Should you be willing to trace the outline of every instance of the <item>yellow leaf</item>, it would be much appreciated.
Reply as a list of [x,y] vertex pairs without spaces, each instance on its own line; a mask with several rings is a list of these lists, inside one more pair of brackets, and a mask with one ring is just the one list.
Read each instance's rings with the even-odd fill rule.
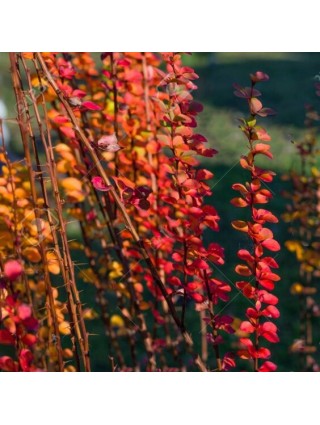
[[48,252],[47,252],[46,256],[48,264],[48,269],[50,273],[55,274],[59,274],[60,272],[60,267],[58,258],[55,252],[51,251],[50,251]]
[[76,370],[75,366],[71,365],[69,365],[63,370],[66,372],[76,372]]
[[57,163],[57,171],[60,173],[68,173],[66,172],[70,171],[70,165],[66,160],[62,160]]
[[124,321],[122,317],[118,315],[113,315],[110,320],[111,326],[120,328],[123,327],[124,327]]
[[62,158],[70,162],[75,162],[75,159],[73,154],[72,153],[72,152],[64,150],[61,150],[59,153]]
[[4,163],[8,163],[7,162],[5,155],[2,153],[0,153],[0,162]]
[[21,54],[24,59],[33,59],[34,53],[32,52],[22,52]]
[[84,193],[82,191],[74,190],[72,191],[67,191],[67,194],[69,202],[80,202],[84,201],[85,197]]
[[43,326],[39,328],[38,334],[40,339],[43,340],[47,340],[49,336],[49,329],[45,326]]
[[84,219],[84,213],[82,209],[78,208],[71,208],[67,210],[67,213],[71,215],[75,219],[83,221]]
[[36,76],[32,78],[31,82],[32,86],[37,88],[38,87],[42,86],[46,87],[48,86],[48,82],[45,79],[41,78],[39,80],[38,76]]
[[63,143],[59,143],[55,148],[56,152],[57,152],[61,154],[65,152],[71,152],[71,148],[67,145]]
[[88,320],[92,320],[97,318],[98,316],[97,312],[94,310],[90,308],[88,308],[83,311],[83,315],[84,319]]
[[82,189],[82,182],[76,178],[70,177],[68,178],[63,179],[62,184],[63,188],[67,191],[81,191]]
[[66,321],[62,321],[59,325],[59,332],[64,335],[70,335],[71,333],[70,327],[70,323]]
[[123,271],[123,269],[122,265],[118,262],[117,261],[113,261],[110,268],[111,270],[109,274],[109,276],[111,279],[115,279],[122,276],[123,274],[122,269]]
[[28,247],[31,246],[37,246],[39,243],[38,239],[34,237],[27,237],[25,236],[23,241],[23,245]]
[[80,250],[84,249],[84,245],[77,241],[71,241],[69,244],[69,248],[72,249],[76,250]]
[[41,261],[41,256],[37,248],[33,247],[26,247],[22,252],[22,253],[30,262],[37,263]]
[[298,241],[292,240],[290,240],[284,243],[287,249],[291,252],[295,252],[298,260],[302,260],[303,258],[303,248],[300,242]]
[[294,283],[291,287],[290,289],[291,293],[295,295],[300,294],[303,292],[303,286],[299,283]]
[[28,195],[27,194],[25,190],[21,188],[17,188],[15,191],[15,197],[18,198],[24,198]]
[[85,283],[93,283],[97,280],[96,279],[94,272],[93,273],[92,269],[88,268],[80,271],[79,276]]

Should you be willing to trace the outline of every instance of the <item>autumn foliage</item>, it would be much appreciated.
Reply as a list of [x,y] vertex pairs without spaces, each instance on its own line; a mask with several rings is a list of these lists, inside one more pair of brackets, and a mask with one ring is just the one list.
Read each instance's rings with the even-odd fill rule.
[[[238,250],[238,257],[243,262],[237,265],[235,271],[242,279],[236,283],[237,288],[242,291],[243,295],[249,299],[252,305],[246,311],[246,320],[241,323],[240,330],[249,335],[240,339],[241,349],[237,354],[243,359],[253,360],[254,371],[272,371],[276,370],[276,365],[268,360],[271,354],[269,349],[263,346],[261,341],[266,340],[272,343],[277,343],[279,339],[276,325],[269,319],[277,319],[280,314],[277,308],[278,299],[271,292],[281,277],[272,270],[279,268],[275,254],[271,256],[265,254],[266,250],[274,253],[280,250],[280,245],[274,238],[272,231],[267,227],[268,223],[277,223],[278,219],[268,210],[259,206],[268,203],[273,194],[267,185],[273,180],[275,173],[270,170],[262,169],[256,165],[257,157],[264,155],[272,159],[270,144],[271,138],[267,131],[257,123],[258,117],[265,117],[274,113],[270,108],[265,108],[259,98],[262,94],[256,88],[257,83],[268,81],[270,76],[260,71],[250,75],[251,87],[242,87],[235,84],[235,95],[247,101],[250,116],[246,119],[241,119],[240,128],[248,142],[249,153],[241,158],[240,163],[241,167],[249,172],[249,180],[244,184],[236,183],[231,187],[241,195],[231,200],[232,204],[237,207],[249,209],[250,220],[236,220],[232,222],[233,228],[246,234],[250,242],[251,250],[243,249]],[[261,358],[263,364],[259,364]]]
[[[239,249],[236,288],[221,279],[214,270],[225,267],[224,249],[216,241],[220,218],[217,210],[209,203],[213,173],[202,167],[201,158],[209,160],[219,152],[209,146],[206,137],[196,131],[198,114],[204,109],[193,97],[198,76],[192,68],[183,65],[183,54],[173,53],[102,53],[99,63],[88,53],[10,53],[11,73],[17,108],[17,117],[24,153],[24,161],[12,162],[7,154],[2,130],[0,194],[0,370],[8,371],[90,371],[97,341],[103,348],[103,370],[122,371],[224,371],[247,368],[243,360],[250,361],[250,371],[275,371],[277,366],[271,361],[271,350],[265,342],[276,344],[279,340],[277,327],[273,321],[279,317],[278,299],[272,292],[280,277],[275,271],[278,267],[276,259],[280,247],[273,234],[278,219],[266,206],[273,195],[269,186],[275,175],[273,171],[259,167],[259,156],[272,158],[270,134],[257,122],[274,112],[262,104],[257,86],[270,78],[261,71],[252,74],[250,87],[235,86],[235,95],[246,101],[249,116],[239,121],[249,151],[240,160],[240,165],[248,174],[247,182],[236,182],[232,187],[239,195],[231,200],[232,206],[243,208],[243,220],[232,220],[232,227],[246,235],[250,249]],[[232,292],[239,290],[251,305],[244,311],[240,328],[236,329],[234,318],[224,310],[231,298]],[[97,335],[95,326],[103,330]]]

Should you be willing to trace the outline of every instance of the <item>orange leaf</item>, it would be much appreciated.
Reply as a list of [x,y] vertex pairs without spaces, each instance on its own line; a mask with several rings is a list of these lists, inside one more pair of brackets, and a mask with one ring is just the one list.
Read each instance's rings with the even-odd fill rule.
[[270,145],[267,145],[263,143],[257,143],[254,147],[253,151],[251,152],[255,155],[258,154],[262,154],[266,156],[267,156],[272,159],[273,157],[272,153],[270,151]]
[[41,256],[37,248],[33,247],[26,247],[22,252],[22,253],[30,262],[37,263],[41,261]]
[[239,231],[246,232],[248,231],[248,226],[247,222],[239,220],[235,220],[231,222],[233,228]]
[[250,111],[252,115],[254,115],[258,113],[262,108],[263,105],[262,104],[259,99],[252,97],[249,102],[250,106]]
[[244,265],[238,265],[235,267],[235,271],[240,275],[244,276],[248,276],[252,275],[252,273],[248,266]]
[[237,197],[238,198],[234,198],[230,201],[232,205],[236,206],[237,207],[247,207],[248,205],[247,200],[246,202],[243,198]]

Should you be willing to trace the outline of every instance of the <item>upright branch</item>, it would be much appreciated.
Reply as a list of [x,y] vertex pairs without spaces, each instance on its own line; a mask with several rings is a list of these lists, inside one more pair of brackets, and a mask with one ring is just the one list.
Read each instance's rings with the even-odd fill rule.
[[241,323],[240,330],[246,332],[249,336],[239,339],[242,347],[238,354],[240,358],[252,361],[254,371],[272,371],[276,370],[276,365],[269,361],[259,364],[260,359],[266,360],[271,356],[270,350],[262,345],[261,339],[263,338],[272,343],[278,343],[277,328],[274,323],[266,319],[279,317],[279,311],[275,306],[278,302],[278,298],[269,292],[274,289],[275,283],[281,278],[271,270],[278,267],[275,257],[265,256],[264,249],[274,252],[280,251],[280,245],[273,237],[273,232],[264,225],[268,223],[277,223],[278,219],[268,210],[257,208],[256,204],[267,204],[273,195],[268,187],[276,173],[256,166],[256,157],[262,155],[272,159],[269,142],[271,138],[265,129],[257,124],[257,118],[265,117],[274,113],[270,108],[265,108],[258,98],[262,95],[256,88],[257,83],[269,80],[269,76],[260,71],[250,75],[251,81],[251,87],[242,87],[235,83],[235,95],[246,100],[249,111],[249,117],[241,120],[240,128],[248,143],[249,152],[241,158],[240,163],[241,167],[249,172],[250,180],[244,184],[236,183],[231,187],[240,194],[230,202],[236,207],[247,208],[250,220],[236,220],[232,222],[232,227],[238,231],[245,233],[251,246],[251,250],[243,249],[238,250],[238,258],[244,262],[236,266],[235,271],[244,279],[235,283],[237,287],[249,301],[250,305],[246,311],[247,320]]
[[220,316],[214,310],[220,300],[227,301],[230,286],[213,276],[213,267],[220,267],[224,262],[224,252],[222,247],[213,241],[207,247],[204,242],[204,232],[206,228],[215,231],[219,230],[219,217],[215,208],[205,204],[204,197],[211,195],[211,189],[207,182],[214,176],[210,171],[196,167],[200,164],[197,156],[210,158],[217,154],[217,150],[206,147],[207,139],[193,130],[197,127],[196,117],[203,109],[202,105],[193,100],[191,92],[197,88],[193,81],[198,78],[193,69],[182,65],[180,53],[162,53],[168,72],[161,72],[162,80],[159,84],[159,95],[154,101],[160,105],[161,126],[158,137],[161,142],[162,149],[169,158],[165,166],[166,176],[159,183],[160,198],[166,207],[166,215],[162,225],[166,236],[171,242],[173,253],[167,260],[167,264],[177,272],[167,280],[173,292],[182,298],[181,307],[181,322],[185,327],[187,308],[191,301],[195,301],[195,309],[206,313],[201,326],[209,330],[207,337],[213,349],[216,359],[214,368],[220,371],[225,370],[234,364],[227,353],[223,357],[219,346],[223,340],[221,331],[232,333],[232,318],[226,315]]

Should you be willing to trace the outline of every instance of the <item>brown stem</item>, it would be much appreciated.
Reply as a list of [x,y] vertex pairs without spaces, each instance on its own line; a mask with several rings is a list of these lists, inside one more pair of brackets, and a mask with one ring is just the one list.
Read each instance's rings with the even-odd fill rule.
[[[21,79],[20,78],[17,58],[15,53],[10,53],[9,55],[10,59],[12,80],[17,104],[18,119],[17,119],[23,144],[25,156],[29,177],[31,192],[31,202],[32,202],[36,218],[39,220],[40,218],[39,212],[37,206],[37,194],[35,182],[28,142],[28,131],[31,127],[30,120],[30,116],[25,117],[24,111],[25,111],[24,107],[26,103],[20,84]],[[58,356],[59,370],[63,372],[64,368],[60,335],[54,303],[53,293],[46,259],[45,246],[44,242],[40,236],[39,241],[40,253],[44,269],[44,275],[46,287],[46,291],[49,302],[50,312],[53,322],[54,331],[57,339],[56,347]]]

